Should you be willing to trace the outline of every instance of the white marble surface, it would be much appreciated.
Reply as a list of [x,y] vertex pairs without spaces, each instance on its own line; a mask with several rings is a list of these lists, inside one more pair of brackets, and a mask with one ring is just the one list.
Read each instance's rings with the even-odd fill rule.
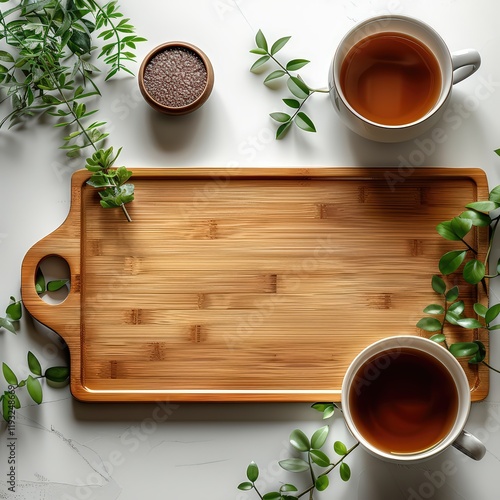
[[[398,166],[404,159],[432,166],[475,166],[486,170],[491,188],[500,183],[500,158],[493,153],[500,145],[499,4],[492,0],[422,0],[415,2],[372,0],[311,0],[305,3],[294,0],[185,0],[181,2],[146,0],[123,2],[123,11],[149,41],[138,46],[138,60],[160,42],[178,39],[199,45],[213,61],[216,78],[214,92],[203,108],[189,116],[173,119],[157,115],[141,100],[135,78],[122,77],[103,86],[100,118],[108,121],[112,144],[125,146],[120,160],[129,167],[156,166]],[[257,498],[254,492],[239,492],[235,486],[245,479],[246,465],[254,459],[262,469],[261,490],[267,491],[287,478],[275,463],[289,453],[288,434],[297,426],[309,433],[324,424],[308,404],[189,404],[160,406],[143,404],[92,405],[75,402],[67,389],[45,388],[45,400],[39,407],[22,398],[25,406],[16,413],[15,440],[16,477],[14,493],[6,489],[10,439],[3,426],[0,435],[0,498],[44,500],[104,499],[115,500],[202,498],[211,500]],[[426,148],[423,142],[412,141],[397,145],[374,144],[353,135],[339,121],[326,95],[311,100],[307,107],[317,126],[317,135],[293,130],[283,142],[273,141],[274,125],[267,113],[280,109],[281,93],[270,91],[261,84],[262,78],[247,72],[254,59],[248,52],[258,27],[271,39],[292,35],[285,53],[313,61],[302,72],[309,82],[326,87],[329,63],[339,38],[357,21],[386,11],[414,16],[428,22],[440,32],[452,51],[472,46],[482,54],[482,66],[477,74],[455,87],[449,119],[441,124],[448,138],[441,144]],[[24,127],[0,131],[0,307],[3,311],[11,294],[19,296],[21,260],[31,245],[60,225],[68,212],[70,173],[82,164],[69,164],[58,149],[61,132],[39,118]],[[486,500],[498,498],[498,475],[500,471],[500,375],[492,374],[488,399],[473,405],[468,428],[482,438],[488,449],[486,457],[476,464],[453,449],[420,466],[399,467],[379,462],[358,448],[349,459],[353,474],[350,483],[343,483],[335,473],[330,488],[317,498],[369,500],[433,498],[443,500],[469,499]],[[0,331],[0,359],[22,373],[27,349],[32,349],[46,365],[61,357],[58,336],[36,331],[31,320],[25,315],[17,336]],[[332,438],[353,443],[340,417],[332,419]],[[492,335],[491,363],[500,367],[500,342]],[[498,285],[491,288],[496,302],[500,297]],[[498,259],[499,248],[492,253]]]

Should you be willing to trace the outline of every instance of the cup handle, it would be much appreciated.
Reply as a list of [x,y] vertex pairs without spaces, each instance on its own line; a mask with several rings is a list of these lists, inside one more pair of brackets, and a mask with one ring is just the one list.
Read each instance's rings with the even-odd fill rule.
[[478,461],[482,459],[486,453],[486,449],[483,443],[478,439],[467,431],[463,429],[461,433],[458,437],[453,443],[454,447],[469,457],[473,459]]
[[465,79],[477,71],[481,64],[481,58],[479,53],[474,49],[466,49],[458,51],[452,53],[453,82],[455,84]]

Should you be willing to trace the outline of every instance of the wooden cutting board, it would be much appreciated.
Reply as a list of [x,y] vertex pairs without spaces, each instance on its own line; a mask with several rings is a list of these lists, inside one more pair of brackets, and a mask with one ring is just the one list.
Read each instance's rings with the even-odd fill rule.
[[[425,306],[439,299],[429,286],[440,256],[458,245],[441,239],[434,226],[459,214],[466,203],[489,196],[485,172],[470,168],[418,168],[410,175],[395,168],[197,168],[135,169],[136,200],[128,206],[133,222],[128,223],[120,210],[104,210],[99,206],[96,191],[86,185],[87,171],[77,171],[72,178],[72,201],[69,215],[62,226],[32,247],[23,261],[22,293],[25,306],[34,317],[60,334],[69,346],[71,357],[71,391],[76,398],[86,401],[339,401],[342,378],[349,363],[362,348],[383,337],[403,334],[428,335],[415,327]],[[57,254],[68,262],[71,272],[71,290],[66,300],[58,305],[47,305],[35,292],[34,277],[42,259]],[[464,365],[470,381],[472,400],[484,399],[488,391],[488,369]],[[460,285],[461,295],[485,303],[487,295],[464,283],[458,275],[451,278]],[[488,346],[488,335],[458,328],[451,333],[452,341],[479,338]],[[473,230],[470,241],[484,258],[488,240]]]

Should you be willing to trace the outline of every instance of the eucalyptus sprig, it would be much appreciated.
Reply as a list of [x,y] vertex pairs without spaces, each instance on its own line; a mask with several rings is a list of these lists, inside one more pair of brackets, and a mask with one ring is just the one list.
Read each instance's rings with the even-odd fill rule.
[[[69,157],[78,157],[87,147],[99,153],[104,140],[109,136],[103,129],[105,121],[90,119],[99,110],[90,108],[90,101],[102,95],[95,81],[95,75],[101,70],[90,62],[94,52],[99,49],[95,43],[97,38],[107,42],[100,50],[98,57],[103,59],[108,69],[106,81],[120,71],[131,72],[126,63],[135,61],[134,48],[145,39],[134,34],[135,29],[119,10],[115,0],[101,6],[94,0],[22,0],[12,8],[0,11],[0,39],[6,43],[8,50],[0,50],[0,87],[7,94],[1,102],[10,101],[11,110],[0,123],[0,127],[9,121],[11,127],[27,118],[46,113],[58,119],[55,126],[66,129],[62,147]],[[128,202],[134,198],[127,195]],[[124,202],[115,206],[123,207]],[[2,4],[8,0],[0,0]]]
[[[488,307],[480,303],[470,305],[477,317],[466,316],[466,303],[459,298],[460,289],[456,285],[448,288],[444,278],[460,270],[465,282],[475,286],[481,286],[487,291],[487,280],[500,277],[500,259],[496,262],[493,271],[488,271],[488,263],[500,220],[500,184],[491,190],[487,199],[469,203],[458,216],[437,225],[436,230],[445,240],[461,242],[462,248],[449,251],[442,255],[438,264],[441,275],[432,275],[431,287],[441,298],[441,304],[431,303],[422,310],[428,315],[417,321],[417,327],[427,332],[434,333],[430,338],[446,347],[455,357],[467,357],[469,365],[482,363],[492,370],[500,373],[498,369],[492,367],[485,360],[487,352],[483,343],[479,340],[449,344],[446,335],[446,326],[457,326],[471,330],[484,330],[491,331],[500,330],[500,325],[495,323],[500,314],[500,304],[494,304]],[[479,231],[488,231],[489,237],[488,246],[484,260],[479,260],[477,250],[471,241],[467,241],[467,237],[474,227]],[[495,151],[500,156],[500,149]]]
[[287,36],[280,38],[272,44],[270,48],[266,38],[260,29],[256,35],[255,39],[256,47],[249,52],[260,56],[251,66],[250,71],[259,73],[270,59],[280,68],[269,73],[265,78],[263,83],[267,85],[272,82],[283,77],[287,77],[286,83],[288,88],[293,95],[293,98],[284,98],[283,101],[292,111],[288,112],[274,112],[269,115],[280,124],[276,132],[276,139],[282,139],[288,131],[293,122],[301,129],[310,132],[317,132],[313,122],[310,118],[302,109],[307,100],[315,93],[328,93],[329,89],[319,89],[310,87],[296,72],[311,61],[304,59],[292,59],[285,63],[280,62],[275,55],[287,44],[291,37]]
[[[257,483],[260,471],[258,466],[254,461],[249,464],[246,471],[246,480],[238,485],[238,489],[244,491],[254,491],[261,500],[295,500],[308,494],[309,500],[314,500],[314,493],[326,490],[330,484],[329,475],[333,470],[338,468],[340,477],[344,481],[348,481],[351,476],[351,470],[345,460],[352,451],[358,447],[358,443],[348,449],[344,442],[338,441],[333,442],[333,450],[337,456],[333,461],[324,450],[330,430],[329,426],[325,425],[315,431],[310,438],[300,429],[295,429],[290,435],[289,440],[292,447],[297,451],[303,454],[304,458],[294,457],[285,459],[278,462],[281,468],[292,473],[307,473],[310,478],[311,484],[300,492],[298,487],[291,483],[282,484],[273,491],[266,493],[260,491]],[[312,408],[324,412],[325,418],[332,416],[336,405],[332,403],[316,403]]]
[[[9,366],[4,361],[2,364],[2,370],[3,376],[8,386],[0,394],[0,406],[3,418],[6,422],[10,422],[13,418],[15,410],[21,408],[21,403],[17,393],[19,389],[26,387],[28,395],[36,404],[40,404],[43,400],[43,389],[41,384],[41,380],[46,379],[48,383],[57,386],[65,385],[69,375],[69,368],[65,366],[53,366],[43,370],[39,360],[34,353],[28,350],[27,357],[27,364],[30,374],[24,379],[20,379]],[[7,306],[5,318],[0,318],[0,326],[16,334],[15,324],[22,318],[22,302],[10,296],[10,304]],[[59,280],[49,281],[47,285],[41,271],[37,274],[36,283],[36,290],[40,295],[47,291],[53,291],[65,286],[64,280]]]
[[22,308],[21,301],[16,299],[15,297],[11,296],[10,298],[10,302],[6,309],[5,313],[5,317],[0,317],[0,328],[4,328],[12,333],[16,334],[16,328],[15,324],[21,319],[22,315]]
[[2,364],[2,370],[4,378],[9,387],[0,396],[0,403],[4,420],[8,423],[12,418],[14,410],[21,408],[21,403],[16,390],[26,387],[28,395],[37,404],[41,404],[43,400],[43,389],[40,381],[45,379],[50,383],[61,384],[66,382],[69,376],[69,369],[64,366],[54,366],[43,370],[38,358],[30,350],[27,355],[27,363],[30,374],[24,379],[19,379],[12,369],[4,362]]

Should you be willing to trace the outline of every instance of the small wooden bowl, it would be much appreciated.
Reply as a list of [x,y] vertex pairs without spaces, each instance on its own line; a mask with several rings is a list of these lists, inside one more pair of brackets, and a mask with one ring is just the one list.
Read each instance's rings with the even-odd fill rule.
[[[170,115],[181,115],[189,113],[199,108],[208,98],[212,91],[214,83],[214,73],[212,65],[209,59],[204,52],[194,45],[180,41],[172,41],[160,45],[150,51],[144,59],[140,67],[138,75],[138,82],[141,93],[148,104],[154,109],[162,113]],[[157,96],[153,96],[150,87],[148,90],[148,84],[145,80],[145,74],[148,66],[155,56],[170,49],[180,49],[178,48],[194,53],[203,63],[206,70],[206,83],[200,94],[196,96],[193,100],[184,105],[170,105],[159,100]]]

